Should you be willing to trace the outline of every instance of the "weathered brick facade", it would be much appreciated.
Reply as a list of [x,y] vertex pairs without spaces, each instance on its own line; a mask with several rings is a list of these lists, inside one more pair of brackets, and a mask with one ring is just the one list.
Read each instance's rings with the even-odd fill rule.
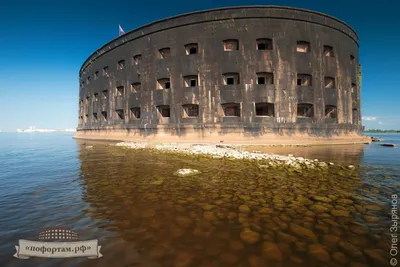
[[129,32],[101,47],[86,60],[80,71],[79,116],[78,134],[119,131],[134,136],[170,135],[184,138],[187,134],[202,139],[212,136],[236,135],[240,137],[262,137],[270,134],[279,135],[306,134],[312,136],[334,136],[351,133],[362,134],[360,106],[360,78],[358,58],[358,37],[354,30],[338,19],[317,12],[301,9],[271,6],[248,6],[216,9],[180,15],[155,22]]

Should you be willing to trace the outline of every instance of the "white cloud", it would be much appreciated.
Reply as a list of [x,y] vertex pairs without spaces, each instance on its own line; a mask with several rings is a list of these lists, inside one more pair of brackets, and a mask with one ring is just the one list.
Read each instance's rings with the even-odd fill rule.
[[362,119],[368,121],[373,121],[377,119],[376,117],[372,116],[363,116]]
[[382,125],[384,123],[382,122],[378,122],[378,124]]

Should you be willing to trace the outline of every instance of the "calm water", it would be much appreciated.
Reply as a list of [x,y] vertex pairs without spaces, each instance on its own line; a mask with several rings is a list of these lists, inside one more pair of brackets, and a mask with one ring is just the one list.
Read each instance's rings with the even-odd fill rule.
[[[75,141],[70,134],[0,134],[0,266],[211,266],[388,266],[389,255],[390,195],[399,193],[400,148],[381,147],[378,142],[370,145],[308,148],[274,148],[274,152],[363,166],[350,173],[310,172],[306,174],[267,170],[254,163],[222,160],[210,160],[136,151],[109,146],[105,143]],[[20,260],[12,257],[19,239],[37,240],[40,229],[54,226],[64,226],[79,232],[81,240],[98,239],[105,257],[98,259],[37,259]],[[201,175],[183,178],[172,175],[176,170],[187,167],[201,170]],[[400,135],[381,134],[385,142],[400,145]],[[86,145],[95,145],[89,150]]]

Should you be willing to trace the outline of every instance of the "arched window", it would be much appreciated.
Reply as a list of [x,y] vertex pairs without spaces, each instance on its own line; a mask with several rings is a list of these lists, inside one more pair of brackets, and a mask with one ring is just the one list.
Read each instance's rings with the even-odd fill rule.
[[256,116],[269,116],[273,117],[274,115],[274,104],[272,103],[268,103],[264,102],[266,103],[256,103],[255,106]]
[[337,107],[332,105],[326,105],[325,108],[325,118],[329,118],[336,119],[337,117]]
[[185,112],[184,117],[198,117],[199,113],[199,106],[195,104],[187,104],[182,106]]
[[313,117],[314,115],[313,108],[313,104],[307,103],[299,103],[297,106],[297,117]]
[[222,107],[224,112],[224,116],[233,116],[240,117],[240,104],[236,103],[225,103],[227,104],[222,104]]

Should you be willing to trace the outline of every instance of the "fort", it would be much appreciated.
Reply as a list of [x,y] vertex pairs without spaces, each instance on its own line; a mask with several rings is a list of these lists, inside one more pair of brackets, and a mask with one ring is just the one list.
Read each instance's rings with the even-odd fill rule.
[[156,21],[131,31],[109,42],[89,56],[80,69],[79,112],[79,122],[76,138],[134,140],[197,141],[221,141],[265,143],[272,142],[291,142],[295,140],[341,140],[347,142],[365,142],[361,120],[361,101],[360,97],[361,73],[358,51],[358,36],[350,26],[338,19],[318,12],[296,8],[272,6],[244,6],[213,9],[184,14]]

